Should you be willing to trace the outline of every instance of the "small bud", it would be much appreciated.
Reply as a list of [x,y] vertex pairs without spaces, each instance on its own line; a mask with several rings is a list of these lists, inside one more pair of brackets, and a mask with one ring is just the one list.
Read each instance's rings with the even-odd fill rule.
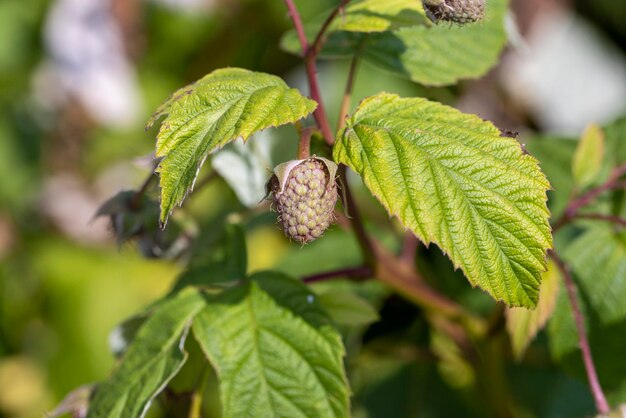
[[424,10],[429,19],[435,23],[442,21],[447,21],[462,24],[470,23],[482,20],[484,15],[485,0],[422,0]]
[[334,210],[338,196],[335,178],[337,166],[334,162],[320,157],[313,157],[308,159],[289,161],[276,167],[273,175],[268,182],[267,187],[275,208],[279,215],[278,221],[286,235],[300,243],[304,244],[319,238],[334,221]]

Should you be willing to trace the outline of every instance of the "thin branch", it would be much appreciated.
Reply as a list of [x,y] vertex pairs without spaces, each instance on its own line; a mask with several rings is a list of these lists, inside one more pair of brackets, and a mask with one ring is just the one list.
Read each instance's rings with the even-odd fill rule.
[[329,280],[339,278],[347,278],[355,280],[360,280],[372,277],[373,273],[372,269],[367,266],[358,266],[354,267],[336,270],[320,273],[304,277],[301,280],[305,283],[311,283]]
[[303,51],[306,70],[309,83],[311,98],[316,101],[318,105],[314,113],[317,124],[321,131],[327,143],[331,146],[334,142],[334,136],[331,130],[320,93],[319,84],[317,76],[316,59],[317,54],[314,50],[310,50],[301,19],[293,0],[284,0],[286,6],[288,10],[296,31]]
[[303,54],[306,55],[309,49],[308,43],[302,22],[299,14],[293,0],[284,0],[286,6],[288,10],[289,15],[292,21],[302,48]]
[[604,183],[588,191],[582,195],[570,201],[564,213],[561,217],[555,224],[552,231],[555,232],[575,218],[580,210],[594,201],[599,196],[605,192],[611,190],[626,188],[626,182],[620,180],[620,177],[626,174],[626,162],[618,167],[614,168],[608,180]]
[[[484,335],[487,328],[486,323],[480,318],[465,310],[461,305],[441,294],[436,290],[430,287],[418,273],[408,267],[393,254],[387,250],[376,240],[372,240],[371,244],[378,262],[374,277],[389,286],[395,291],[414,303],[435,315],[441,315],[457,321],[466,328],[471,335],[476,336]],[[337,223],[344,229],[350,229],[350,220],[342,214],[338,214]]]
[[609,222],[626,228],[626,220],[618,216],[601,214],[599,213],[585,213],[581,214],[577,214],[575,219],[584,219],[599,220]]
[[400,257],[406,265],[413,267],[414,269],[416,253],[419,242],[417,238],[414,233],[409,230],[405,233],[403,245],[402,250]]
[[338,131],[344,127],[346,119],[349,113],[352,95],[352,92],[357,72],[359,60],[358,54],[355,54],[352,59],[349,71],[343,98],[341,104],[338,122],[337,131]]
[[314,113],[314,116],[318,125],[327,143],[332,146],[334,142],[334,136],[331,130],[326,114],[325,109],[320,92],[317,77],[317,70],[314,56],[310,55],[305,59],[306,68],[312,99],[314,100],[319,104]]
[[568,267],[560,258],[555,251],[551,251],[550,256],[556,263],[563,276],[569,301],[572,309],[579,339],[579,343],[581,350],[589,385],[595,401],[597,411],[601,414],[606,414],[610,413],[610,408],[600,384],[591,351],[584,323],[584,319],[577,297],[577,289]]
[[152,184],[157,178],[155,171],[158,165],[155,161],[150,172],[140,187],[135,193],[130,202],[131,209],[138,209],[141,205],[141,201],[143,197]]
[[350,0],[341,0],[340,2],[327,18],[318,32],[314,41],[308,53],[312,53],[316,55],[319,53],[324,42],[324,36],[328,28],[332,22],[336,17],[344,8],[348,4]]
[[[376,256],[379,261],[376,273],[376,277],[406,297],[425,309],[450,318],[465,320],[473,325],[477,325],[481,320],[465,310],[461,305],[441,294],[434,289],[427,285],[425,281],[376,241],[373,242]],[[471,329],[475,330],[476,326]]]

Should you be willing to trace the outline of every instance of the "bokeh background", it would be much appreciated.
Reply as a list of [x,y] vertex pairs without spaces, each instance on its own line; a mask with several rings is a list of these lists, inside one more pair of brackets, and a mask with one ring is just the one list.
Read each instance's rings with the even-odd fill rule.
[[[291,26],[281,0],[0,0],[0,417],[35,417],[54,407],[72,388],[104,378],[115,363],[109,348],[109,335],[115,325],[165,293],[181,268],[179,261],[144,257],[136,244],[117,245],[104,218],[93,218],[100,204],[120,190],[137,188],[148,173],[156,130],[143,130],[150,113],[174,90],[219,67],[234,66],[277,74],[306,93],[305,77],[298,59],[279,50],[279,38]],[[363,65],[355,89],[355,100],[382,90],[433,98],[494,121],[498,126],[530,135],[534,132],[576,137],[589,121],[607,123],[626,113],[626,2],[609,0],[586,1],[515,0],[509,23],[511,42],[499,66],[481,79],[448,88],[427,89]],[[432,373],[400,367],[397,362],[423,360],[420,352],[397,352],[395,360],[371,358],[372,367],[362,369],[356,381],[357,413],[369,417],[413,416],[410,411],[392,412],[389,405],[409,405],[420,387],[413,375]],[[278,266],[307,272],[307,265],[315,266],[320,254],[332,255],[342,262],[359,257],[354,242],[337,232],[315,255],[296,260],[292,256],[297,249],[285,239],[269,220],[248,230],[249,270]],[[220,177],[187,202],[184,212],[202,228],[221,222],[230,210],[242,207],[237,197]],[[321,63],[320,76],[330,114],[336,116],[348,62]],[[295,130],[284,128],[266,134],[274,161],[295,156]],[[554,381],[576,402],[585,410],[590,404],[583,382],[561,378]],[[332,0],[297,1],[305,20],[335,6]],[[383,211],[373,203],[365,209],[374,221],[387,222]],[[371,378],[393,383],[364,389],[358,382]],[[413,309],[398,302],[394,315]]]

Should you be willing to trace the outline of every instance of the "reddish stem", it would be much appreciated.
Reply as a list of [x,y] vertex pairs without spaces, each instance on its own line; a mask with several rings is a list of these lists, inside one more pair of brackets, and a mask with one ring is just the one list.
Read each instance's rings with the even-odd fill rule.
[[327,143],[331,146],[334,142],[334,137],[327,118],[318,83],[316,63],[316,52],[310,48],[305,34],[303,25],[296,7],[292,0],[284,0],[295,28],[303,51],[306,70],[309,83],[311,98],[316,101],[318,105],[314,113],[317,124],[321,131]]
[[412,268],[414,268],[415,260],[416,253],[419,242],[416,236],[410,230],[405,233],[404,239],[401,256],[400,256],[403,261]]
[[314,133],[315,129],[311,127],[307,127],[302,129],[300,133],[300,138],[298,150],[298,159],[306,159],[310,157],[310,149],[311,137]]
[[353,267],[320,273],[308,276],[301,279],[304,283],[311,283],[323,281],[331,279],[339,278],[343,277],[356,280],[365,279],[371,277],[373,273],[370,267],[366,266],[356,266],[358,267]]
[[319,53],[324,42],[324,36],[328,28],[337,15],[338,15],[349,2],[351,0],[341,0],[340,2],[330,15],[327,18],[320,29],[310,49],[311,53],[316,55]]
[[555,251],[551,251],[550,255],[557,265],[563,276],[569,301],[571,306],[577,330],[581,352],[590,388],[594,398],[597,410],[601,414],[606,414],[610,413],[610,408],[600,384],[591,351],[585,327],[583,314],[577,300],[577,289],[568,267],[560,258]]
[[575,217],[578,219],[584,219],[599,220],[609,222],[626,228],[626,220],[618,216],[601,214],[599,213],[585,213],[583,214],[579,214]]
[[576,218],[580,209],[590,204],[599,196],[606,191],[618,189],[626,187],[626,182],[620,181],[620,177],[626,173],[626,163],[613,169],[613,170],[608,180],[604,183],[590,190],[577,198],[573,199],[568,205],[564,213],[561,217],[555,224],[553,231],[554,233],[563,226],[569,223],[572,219]]

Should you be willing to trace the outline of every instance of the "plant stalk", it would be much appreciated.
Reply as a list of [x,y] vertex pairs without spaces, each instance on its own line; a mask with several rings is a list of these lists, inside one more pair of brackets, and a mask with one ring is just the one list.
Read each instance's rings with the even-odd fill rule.
[[334,142],[334,137],[329,124],[320,92],[318,79],[317,77],[316,58],[317,52],[310,48],[306,37],[301,19],[293,0],[283,0],[287,8],[300,42],[302,48],[307,75],[309,83],[311,98],[316,101],[318,105],[314,113],[317,124],[321,131],[323,136],[328,144],[332,146]]
[[605,221],[619,226],[626,227],[626,220],[618,216],[601,214],[599,213],[586,213],[582,214],[579,214],[575,217],[578,219],[585,219]]
[[152,169],[140,187],[135,193],[132,198],[130,202],[130,207],[135,210],[139,209],[141,205],[141,200],[152,184],[157,178],[155,171],[158,165],[155,163],[152,168]]
[[577,217],[578,217],[580,209],[590,204],[599,196],[605,192],[611,190],[626,188],[626,183],[620,180],[620,177],[626,174],[626,163],[614,168],[608,180],[604,183],[590,190],[577,198],[571,200],[563,214],[555,224],[552,231],[555,232],[565,225],[567,224]]
[[358,267],[353,267],[324,272],[308,276],[302,278],[301,281],[305,283],[312,283],[334,279],[343,277],[355,280],[360,280],[365,279],[373,275],[372,269],[368,266],[356,266]]
[[584,318],[577,298],[577,289],[568,267],[560,258],[555,251],[551,251],[550,255],[557,265],[563,276],[568,297],[572,310],[579,339],[579,344],[590,388],[595,401],[597,411],[601,414],[606,414],[610,413],[610,408],[600,384],[587,335],[584,322]]
[[332,22],[343,9],[349,2],[351,0],[341,0],[340,2],[327,18],[318,32],[310,50],[310,53],[319,54],[324,42],[324,36],[328,28]]
[[338,121],[337,131],[341,130],[345,125],[346,119],[349,114],[353,88],[358,68],[359,59],[358,55],[354,55],[353,59],[352,59],[347,79],[346,86],[341,105],[340,110]]

